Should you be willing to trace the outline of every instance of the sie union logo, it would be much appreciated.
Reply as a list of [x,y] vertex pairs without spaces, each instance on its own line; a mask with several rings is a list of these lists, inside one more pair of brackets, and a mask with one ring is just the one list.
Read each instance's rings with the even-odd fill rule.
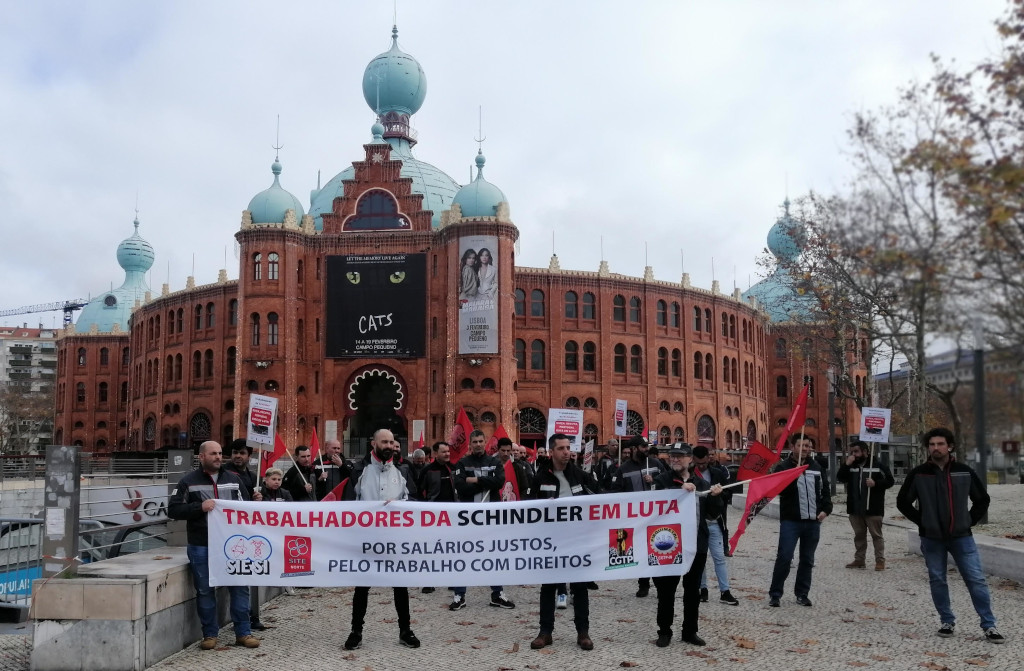
[[227,560],[226,565],[228,575],[254,575],[258,576],[270,574],[270,558],[273,552],[273,548],[269,540],[262,536],[250,536],[235,535],[228,538],[224,545],[224,555]]

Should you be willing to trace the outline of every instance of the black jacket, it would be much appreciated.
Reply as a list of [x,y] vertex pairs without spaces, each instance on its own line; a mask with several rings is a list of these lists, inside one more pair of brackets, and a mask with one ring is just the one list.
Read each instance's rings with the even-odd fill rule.
[[[300,476],[300,467],[296,463],[285,473],[282,484],[282,487],[289,491],[294,501],[311,501],[316,500],[314,496],[316,489],[315,485],[312,493],[306,491],[305,486],[306,482],[312,484],[315,476],[312,468],[308,469],[301,469],[301,474]],[[303,475],[305,478],[305,483],[303,480]]]
[[[324,455],[319,455],[313,464],[313,476],[315,480],[314,489],[316,496],[316,500],[321,500],[343,482],[348,480],[349,484],[344,488],[343,492],[347,491],[349,486],[353,486],[354,482],[351,478],[351,470],[343,458],[340,466],[336,465],[328,459],[324,460]],[[327,474],[326,479],[321,479],[322,472]],[[343,494],[338,500],[345,499]]]
[[[696,549],[697,553],[707,553],[709,545],[708,519],[714,519],[721,514],[725,506],[723,498],[724,491],[720,496],[697,496],[697,516],[698,522],[697,545]],[[695,474],[691,474],[687,479],[683,480],[672,469],[660,474],[655,480],[657,490],[682,489],[685,483],[693,483],[697,492],[708,491],[711,486],[706,480]]]
[[451,464],[434,461],[424,467],[420,480],[421,499],[425,501],[454,502],[460,500],[454,484],[454,469]]
[[257,481],[256,474],[247,467],[238,467],[232,462],[227,462],[222,465],[222,470],[229,471],[237,476],[245,489],[246,500],[251,500],[257,485]]
[[264,502],[291,502],[293,499],[290,493],[283,485],[272,491],[264,484],[259,489]]
[[[499,459],[485,454],[477,455],[470,453],[461,459],[453,473],[459,493],[460,500],[468,502],[473,500],[480,501],[485,492],[489,492],[488,502],[497,502],[501,500],[500,491],[505,482],[505,470]],[[465,478],[474,476],[478,478],[478,483],[467,483]]]
[[[539,466],[536,474],[530,486],[529,494],[523,497],[529,499],[548,499],[559,498],[560,483],[553,471],[550,459],[543,466]],[[564,475],[571,488],[573,496],[595,494],[600,493],[600,488],[593,475],[584,471],[570,461],[566,467]]]
[[[894,480],[889,468],[876,458],[872,465],[868,466],[865,459],[863,463],[850,466],[844,461],[837,471],[837,481],[846,483],[847,511],[848,515],[867,516],[884,516],[884,507],[885,491],[894,485]],[[874,486],[869,488],[865,483],[868,478],[874,481]]]
[[[821,512],[831,515],[833,507],[828,479],[817,460],[811,459],[806,462],[809,468],[779,493],[780,520],[795,521],[815,519]],[[799,466],[791,457],[781,461],[773,468],[772,472],[788,470]]]
[[609,491],[619,491],[623,492],[652,490],[656,487],[654,482],[648,484],[643,481],[643,471],[649,471],[654,479],[667,470],[662,461],[655,457],[650,457],[639,463],[632,459],[623,462],[621,466],[615,470],[608,484]]
[[236,475],[222,468],[215,484],[212,478],[201,469],[194,470],[182,476],[169,498],[167,515],[172,519],[186,521],[187,543],[191,545],[208,546],[207,513],[202,510],[202,502],[208,499],[235,500],[245,500],[244,487]]
[[[990,498],[976,473],[967,465],[951,460],[944,469],[929,461],[916,467],[910,471],[897,496],[897,507],[906,518],[917,525],[921,537],[937,540],[944,540],[972,535],[971,527],[979,522],[987,512],[990,502]],[[974,504],[968,509],[968,501]]]

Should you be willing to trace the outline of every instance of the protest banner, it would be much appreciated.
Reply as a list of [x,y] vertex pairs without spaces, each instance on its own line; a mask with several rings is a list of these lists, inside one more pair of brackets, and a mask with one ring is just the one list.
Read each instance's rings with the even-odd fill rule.
[[242,502],[217,500],[214,510],[208,513],[210,585],[383,586],[530,584],[620,579],[683,574],[688,570],[696,550],[697,509],[695,495],[681,489],[483,504],[415,502]]

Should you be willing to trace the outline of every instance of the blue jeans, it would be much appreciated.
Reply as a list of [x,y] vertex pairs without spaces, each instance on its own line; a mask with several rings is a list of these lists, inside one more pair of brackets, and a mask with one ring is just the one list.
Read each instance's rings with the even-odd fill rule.
[[[216,593],[209,583],[208,546],[187,545],[187,554],[196,592],[196,608],[204,637],[217,637],[219,629],[217,614]],[[246,636],[251,634],[249,612],[249,588],[242,586],[232,586],[228,588],[230,596],[230,611],[236,637]]]
[[789,574],[794,553],[798,540],[800,545],[799,558],[794,590],[795,595],[799,597],[807,597],[810,592],[815,551],[820,537],[820,523],[816,520],[781,520],[777,553],[769,595],[772,598],[781,598],[784,592],[784,585]]
[[[709,554],[713,560],[715,573],[717,580],[719,592],[730,591],[727,560],[725,553],[725,548],[722,528],[717,521],[708,520],[709,540]],[[707,586],[706,572],[702,572],[700,587],[705,590]]]
[[981,566],[980,557],[973,536],[966,536],[943,541],[920,537],[920,546],[928,571],[932,600],[942,623],[955,624],[956,618],[951,607],[947,582],[947,554],[952,555],[958,570],[966,585],[983,630],[996,626],[996,619],[992,611],[988,585]]

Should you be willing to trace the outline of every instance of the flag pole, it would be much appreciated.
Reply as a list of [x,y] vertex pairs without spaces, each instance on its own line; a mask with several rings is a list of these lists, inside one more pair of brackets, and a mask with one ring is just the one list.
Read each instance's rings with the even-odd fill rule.
[[[873,468],[873,455],[875,444],[873,440],[869,445],[869,456],[867,465],[869,469]],[[870,497],[872,488],[868,486],[867,491],[865,509],[865,515],[867,515],[867,508],[870,504]],[[862,473],[863,475],[863,468]]]

